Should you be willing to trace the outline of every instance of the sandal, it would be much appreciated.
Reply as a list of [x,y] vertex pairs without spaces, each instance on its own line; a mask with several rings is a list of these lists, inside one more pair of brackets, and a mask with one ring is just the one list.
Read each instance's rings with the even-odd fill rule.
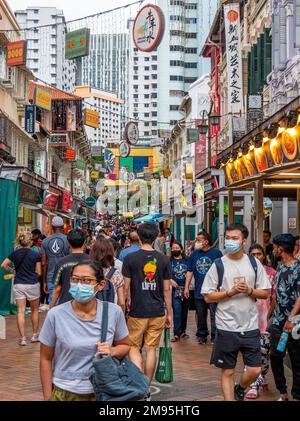
[[259,394],[258,389],[256,388],[251,388],[247,393],[245,396],[246,399],[249,399],[254,400],[258,398]]
[[174,336],[171,340],[171,342],[177,342],[181,339],[177,336]]
[[181,335],[181,338],[188,339],[190,336],[188,334],[184,333]]

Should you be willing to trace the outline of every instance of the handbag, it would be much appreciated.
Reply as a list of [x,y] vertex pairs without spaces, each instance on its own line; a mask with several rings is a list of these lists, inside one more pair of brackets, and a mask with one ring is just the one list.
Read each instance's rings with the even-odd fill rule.
[[159,359],[157,368],[155,378],[159,383],[169,383],[173,382],[173,374],[172,353],[172,349],[170,345],[170,329],[164,329],[164,346],[160,347],[159,354]]
[[[132,401],[142,399],[149,391],[149,378],[143,374],[138,367],[134,364],[126,357],[120,359],[110,356],[105,356],[103,357],[95,357],[93,361],[93,367],[94,371],[90,378],[97,401]],[[106,342],[108,323],[108,302],[102,302],[103,308],[101,330],[101,341],[102,343]]]

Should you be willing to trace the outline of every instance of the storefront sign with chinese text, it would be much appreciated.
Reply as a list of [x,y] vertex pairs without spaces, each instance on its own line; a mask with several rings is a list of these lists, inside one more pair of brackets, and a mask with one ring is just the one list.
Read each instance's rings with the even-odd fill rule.
[[129,122],[126,124],[125,131],[125,137],[127,142],[131,145],[135,145],[138,143],[139,137],[139,133],[137,123],[133,122]]
[[7,63],[6,63],[8,67],[12,67],[17,66],[26,65],[26,41],[15,41],[17,42],[12,42],[8,43],[7,48]]
[[25,105],[25,129],[27,133],[34,134],[35,132],[36,111],[36,107],[33,105]]
[[49,208],[54,209],[57,207],[59,199],[59,195],[57,194],[47,190],[45,193],[44,200],[44,206]]
[[76,157],[76,149],[74,148],[67,148],[66,151],[65,155],[65,159],[70,161],[74,161]]
[[77,30],[73,31],[66,34],[65,57],[67,59],[72,59],[89,55],[89,50],[90,30],[87,28]]
[[68,212],[71,208],[71,193],[68,191],[64,191],[62,195],[61,204],[61,210],[65,212]]
[[20,204],[22,202],[36,205],[42,203],[42,197],[43,199],[42,190],[36,187],[34,187],[21,181],[20,180],[19,200]]
[[237,114],[243,111],[243,88],[242,65],[241,40],[240,10],[240,3],[231,3],[224,6],[225,25],[226,39],[227,66],[228,70],[228,111],[234,114]]
[[38,87],[35,87],[35,89],[34,102],[37,107],[42,108],[48,111],[51,111],[52,107],[52,99],[51,94],[44,90]]
[[69,145],[68,136],[67,134],[52,134],[50,137],[50,145],[56,147],[66,147]]
[[90,127],[97,128],[99,128],[99,113],[96,111],[89,109],[85,109],[84,112],[84,124]]
[[141,9],[138,14],[135,20],[133,28],[133,38],[136,48],[143,52],[150,52],[157,48],[161,41],[164,33],[165,23],[164,16],[162,11],[159,7],[154,5],[148,4]]

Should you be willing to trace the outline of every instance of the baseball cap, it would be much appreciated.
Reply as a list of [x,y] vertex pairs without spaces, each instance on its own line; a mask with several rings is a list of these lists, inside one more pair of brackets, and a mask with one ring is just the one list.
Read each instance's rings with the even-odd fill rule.
[[55,216],[52,220],[52,226],[55,228],[63,227],[64,225],[63,219],[59,216]]

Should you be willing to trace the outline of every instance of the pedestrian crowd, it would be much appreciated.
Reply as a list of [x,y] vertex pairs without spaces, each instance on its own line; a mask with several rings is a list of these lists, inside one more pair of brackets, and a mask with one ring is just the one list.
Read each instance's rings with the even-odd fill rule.
[[[180,353],[180,342],[188,340],[187,326],[189,310],[195,310],[196,336],[200,346],[205,347],[209,339],[212,346],[210,363],[221,369],[221,386],[225,400],[258,399],[261,389],[268,391],[268,376],[273,375],[280,401],[300,400],[300,351],[299,326],[295,321],[300,312],[300,268],[299,239],[289,234],[272,235],[269,231],[264,231],[264,245],[252,244],[247,254],[246,247],[249,233],[247,227],[239,223],[228,225],[225,234],[224,254],[214,246],[208,233],[202,230],[187,250],[182,246],[168,228],[147,222],[138,225],[132,222],[121,222],[116,218],[103,218],[94,230],[73,229],[67,233],[63,232],[64,222],[60,216],[52,218],[52,234],[46,238],[37,228],[29,235],[19,235],[17,249],[2,262],[1,267],[12,274],[14,298],[17,306],[17,323],[20,336],[19,346],[26,346],[25,323],[26,304],[30,306],[32,325],[31,343],[40,342],[40,364],[42,388],[45,400],[96,400],[92,381],[95,356],[104,357],[109,356],[121,360],[127,357],[149,379],[149,386],[154,377],[157,364],[157,352],[164,330],[173,327],[172,343],[177,342]],[[293,383],[290,396],[285,376],[285,353],[288,352],[291,364]],[[235,384],[235,370],[240,353],[245,367],[239,380]],[[40,309],[49,309],[41,330],[39,324]],[[107,333],[104,340],[102,330],[107,311]],[[150,388],[141,399],[151,401]]]

